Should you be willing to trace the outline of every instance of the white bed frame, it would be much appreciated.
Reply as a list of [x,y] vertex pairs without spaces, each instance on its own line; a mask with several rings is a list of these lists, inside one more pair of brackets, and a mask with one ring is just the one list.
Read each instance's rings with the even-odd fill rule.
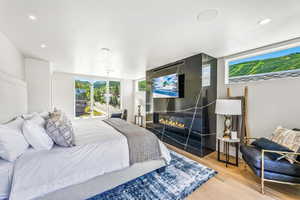
[[164,169],[165,165],[166,165],[164,160],[152,160],[154,161],[149,161],[141,163],[137,163],[128,168],[113,172],[102,175],[94,178],[85,182],[67,187],[46,195],[42,197],[37,198],[36,200],[84,200],[109,190],[117,186],[125,183],[146,174],[155,170]]

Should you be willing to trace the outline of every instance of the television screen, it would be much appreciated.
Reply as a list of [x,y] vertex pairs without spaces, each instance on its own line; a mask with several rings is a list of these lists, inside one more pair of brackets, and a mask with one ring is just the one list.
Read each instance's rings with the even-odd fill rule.
[[172,74],[168,75],[156,78],[153,78],[152,87],[153,94],[153,98],[178,98],[179,96],[178,82],[178,78],[177,74]]

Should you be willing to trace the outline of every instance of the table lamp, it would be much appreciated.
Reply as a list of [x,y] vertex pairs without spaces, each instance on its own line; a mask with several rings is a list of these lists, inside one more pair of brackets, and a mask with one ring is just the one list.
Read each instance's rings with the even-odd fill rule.
[[232,123],[231,120],[231,116],[236,115],[240,115],[242,114],[241,105],[241,100],[231,99],[218,99],[216,102],[216,104],[215,113],[219,115],[224,115],[225,117],[224,126],[224,130],[223,137],[226,138],[230,138],[231,134]]

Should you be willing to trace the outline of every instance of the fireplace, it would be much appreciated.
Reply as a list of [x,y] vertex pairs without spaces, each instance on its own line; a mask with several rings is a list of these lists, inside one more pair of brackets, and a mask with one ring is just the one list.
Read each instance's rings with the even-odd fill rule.
[[175,120],[177,119],[166,119],[162,118],[159,120],[159,124],[160,122],[161,124],[175,128],[183,129],[185,128],[185,124],[181,122],[177,121]]
[[[146,128],[154,133],[164,142],[172,145],[199,156],[204,156],[211,152],[215,151],[216,145],[216,116],[214,112],[214,102],[217,96],[217,59],[204,54],[200,54],[163,66],[146,71],[147,88],[146,93]],[[184,77],[184,79],[180,84],[184,91],[184,95],[177,97],[164,97],[158,98],[153,95],[153,80],[159,77],[164,77],[171,74],[176,74],[180,77]],[[211,105],[208,107],[204,106]]]
[[186,150],[200,156],[203,156],[213,151],[214,145],[211,146],[210,141],[215,139],[215,137],[208,134],[206,134],[210,132],[205,115],[204,117],[202,111],[196,111],[196,114],[194,116],[194,112],[166,112],[154,113],[153,116],[154,121],[151,126],[148,123],[148,128],[158,136],[163,141],[178,147]]

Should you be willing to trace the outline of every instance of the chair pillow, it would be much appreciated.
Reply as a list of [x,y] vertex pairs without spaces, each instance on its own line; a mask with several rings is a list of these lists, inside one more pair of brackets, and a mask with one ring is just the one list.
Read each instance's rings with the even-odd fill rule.
[[56,112],[55,113],[51,113],[46,125],[46,131],[49,136],[54,142],[56,144],[60,146],[69,147],[74,146],[74,136],[73,129],[71,121],[67,118],[65,114],[61,112],[60,113]]
[[25,152],[29,145],[26,141],[22,133],[22,132],[15,128],[10,128],[4,125],[0,125],[0,157],[5,160],[12,162],[14,161],[21,155]]
[[[270,150],[277,151],[292,152],[294,152],[289,149],[288,148],[276,143],[266,138],[260,138],[256,140],[251,144],[254,146],[255,146],[260,149]],[[267,152],[272,159],[275,160],[283,157],[282,156],[282,155],[277,153],[273,153]]]
[[[274,132],[271,138],[272,141],[286,147],[296,153],[297,152],[299,152],[300,148],[300,132],[298,131],[292,130],[285,128],[279,126]],[[297,155],[288,155],[285,157],[292,165],[297,158]]]
[[49,150],[53,147],[53,143],[52,139],[48,136],[44,127],[43,128],[43,124],[35,123],[37,122],[36,119],[32,118],[31,120],[26,120],[23,125],[23,132],[24,136],[27,141],[34,149],[39,150]]

